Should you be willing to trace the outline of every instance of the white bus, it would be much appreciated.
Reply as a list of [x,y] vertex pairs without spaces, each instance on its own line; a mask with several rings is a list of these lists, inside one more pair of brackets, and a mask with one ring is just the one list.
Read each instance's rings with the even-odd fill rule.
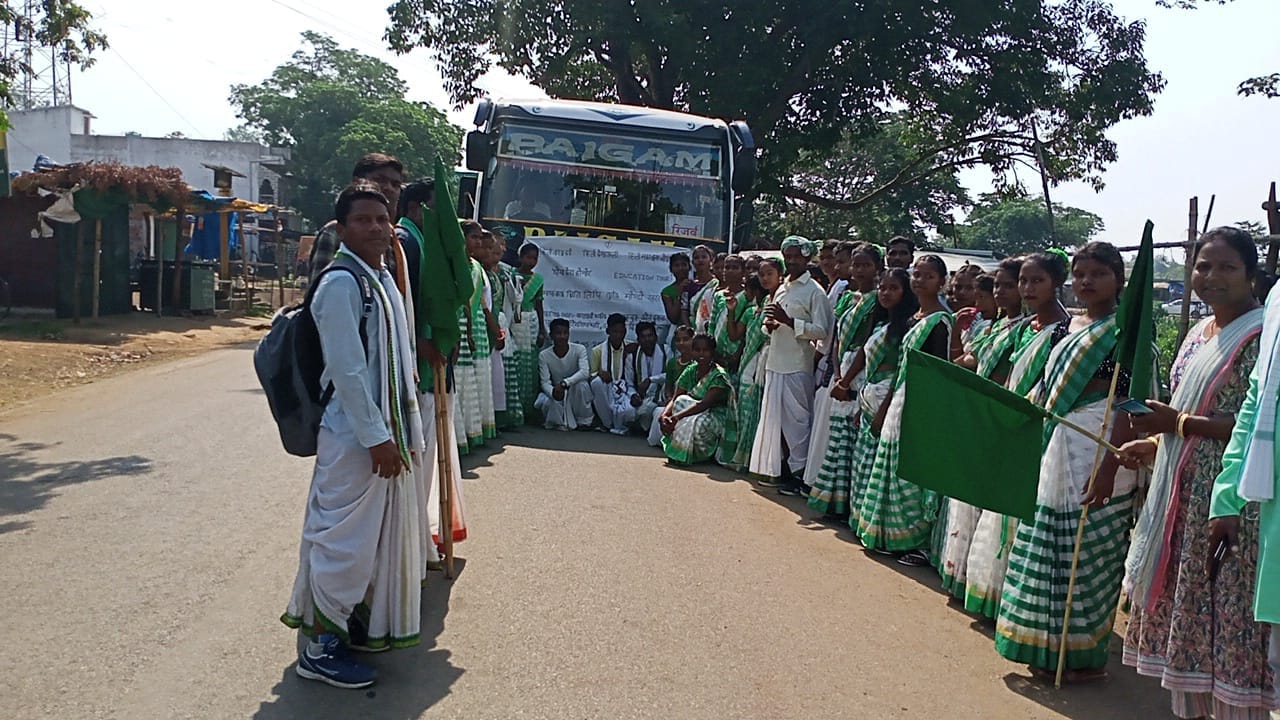
[[704,243],[717,252],[732,252],[738,214],[735,199],[749,190],[755,176],[755,144],[747,124],[649,108],[566,100],[498,101],[484,99],[476,109],[475,130],[467,135],[465,165],[481,174],[462,188],[473,218],[506,237],[511,261],[515,250],[526,241],[534,241],[542,250],[538,271],[546,277],[546,318],[565,317],[574,325],[576,339],[600,337],[606,315],[618,311],[634,321],[645,319],[666,325],[658,293],[670,280],[666,261],[672,253]]

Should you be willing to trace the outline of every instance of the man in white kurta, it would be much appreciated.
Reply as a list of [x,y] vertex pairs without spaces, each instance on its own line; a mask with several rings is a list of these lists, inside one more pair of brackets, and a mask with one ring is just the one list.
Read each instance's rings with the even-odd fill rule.
[[593,421],[592,399],[589,383],[590,374],[587,350],[583,345],[569,342],[570,328],[567,320],[557,319],[552,322],[550,330],[552,346],[541,351],[539,355],[540,386],[541,390],[534,406],[543,413],[545,427],[549,429],[569,430],[590,426]]
[[637,345],[626,358],[625,379],[632,392],[629,403],[632,409],[632,420],[644,434],[648,434],[651,428],[655,411],[662,402],[662,392],[666,382],[665,367],[668,355],[666,349],[659,344],[655,325],[647,320],[636,324]]
[[[351,660],[342,646],[371,651],[416,644],[419,636],[421,561],[419,502],[413,468],[423,460],[422,431],[416,398],[413,349],[405,309],[393,277],[380,264],[392,236],[385,198],[371,186],[353,185],[340,194],[336,212],[343,244],[331,269],[321,277],[310,305],[326,362],[320,385],[334,387],[318,432],[316,461],[306,510],[297,576],[284,623],[309,630],[312,636],[300,654],[296,674],[340,687],[366,687],[377,679],[372,668]],[[363,347],[359,331],[363,318],[366,341]],[[372,302],[365,304],[364,294],[373,294]]]
[[635,411],[630,402],[634,390],[627,380],[625,371],[626,349],[626,317],[615,312],[609,316],[606,323],[606,340],[592,348],[589,360],[590,384],[592,395],[592,404],[602,430],[607,430],[614,434],[623,435],[627,433],[627,427],[635,418]]
[[788,236],[781,246],[788,276],[766,309],[764,327],[770,335],[770,350],[767,358],[759,428],[754,441],[749,470],[762,478],[761,483],[774,486],[781,485],[779,492],[790,495],[804,494],[803,479],[808,448],[814,390],[814,367],[815,343],[826,338],[834,323],[832,308],[824,290],[808,275],[807,264],[817,251],[817,243],[798,236]]

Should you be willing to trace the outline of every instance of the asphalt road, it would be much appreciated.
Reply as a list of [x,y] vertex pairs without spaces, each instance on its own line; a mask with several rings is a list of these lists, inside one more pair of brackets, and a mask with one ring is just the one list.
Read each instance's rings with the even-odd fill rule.
[[375,656],[381,682],[368,691],[335,690],[294,676],[295,634],[279,623],[293,579],[310,463],[281,452],[250,366],[251,350],[242,346],[115,377],[0,415],[0,718],[386,718],[1032,718],[1171,718],[1163,690],[1120,666],[1117,647],[1107,682],[1057,691],[1030,680],[1025,669],[1002,660],[992,649],[991,628],[949,605],[933,573],[885,562],[857,550],[848,531],[816,522],[800,501],[762,492],[722,470],[671,469],[639,439],[528,430],[507,435],[505,448],[468,461],[464,493],[471,538],[458,546],[462,572],[451,582],[434,573],[425,592],[422,646]]

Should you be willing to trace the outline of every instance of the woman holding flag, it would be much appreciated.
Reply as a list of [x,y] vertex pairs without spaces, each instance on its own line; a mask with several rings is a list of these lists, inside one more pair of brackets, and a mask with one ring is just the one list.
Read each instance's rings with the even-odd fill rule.
[[[1017,331],[1022,323],[1022,300],[1017,289],[1019,272],[1023,262],[1021,258],[1007,258],[1001,262],[994,276],[979,276],[976,283],[978,287],[978,307],[983,308],[980,320],[989,323],[964,345],[965,352],[956,360],[957,364],[972,369],[980,376],[999,382],[1006,380]],[[982,509],[955,499],[946,499],[946,519],[941,553],[936,562],[943,588],[962,601],[966,593],[968,558]],[[983,307],[986,282],[990,281],[990,303],[995,309]]]
[[948,360],[952,317],[942,304],[939,295],[947,276],[946,265],[937,255],[924,255],[915,262],[910,282],[911,290],[919,301],[920,309],[914,316],[914,323],[901,342],[898,373],[893,390],[880,405],[872,424],[872,433],[879,437],[872,471],[857,509],[857,526],[855,530],[865,547],[877,552],[899,554],[899,562],[905,565],[922,566],[930,563],[926,549],[930,539],[937,512],[937,497],[935,493],[900,478],[897,473],[900,427],[905,397],[905,359],[907,350],[914,349]]
[[1223,467],[1223,454],[1249,386],[1249,378],[1258,357],[1263,312],[1252,292],[1258,268],[1256,245],[1247,232],[1223,226],[1204,235],[1193,263],[1192,288],[1215,312],[1190,330],[1171,368],[1171,404],[1147,401],[1154,412],[1132,417],[1134,428],[1151,436],[1122,446],[1120,459],[1129,467],[1154,466],[1151,487],[1135,530],[1126,566],[1125,588],[1133,601],[1122,660],[1143,675],[1158,677],[1172,695],[1172,710],[1178,718],[1266,718],[1277,703],[1267,665],[1269,631],[1253,617],[1258,548],[1257,508],[1241,516],[1238,550],[1223,561],[1215,574],[1209,567],[1215,549],[1209,529],[1209,505],[1214,482]]
[[[1072,681],[1104,678],[1109,642],[1117,604],[1137,481],[1135,472],[1120,468],[1117,457],[1105,455],[1095,473],[1098,442],[1051,420],[1046,422],[1034,520],[1018,526],[996,626],[995,647],[1002,656],[1029,665],[1033,671],[1051,676],[1057,667],[1078,527],[1084,522],[1078,557],[1085,558],[1075,579],[1073,603],[1064,659]],[[1103,427],[1112,397],[1128,397],[1130,372],[1117,366],[1117,302],[1124,283],[1124,264],[1119,252],[1107,242],[1090,242],[1076,253],[1071,267],[1074,293],[1086,305],[1086,313],[1069,321],[1069,333],[1048,355],[1044,377],[1032,396],[1040,406],[1083,427]],[[1116,446],[1132,438],[1132,430],[1125,421],[1114,423],[1109,439]]]
[[[1069,315],[1058,299],[1058,292],[1068,274],[1068,262],[1065,252],[1052,250],[1024,256],[1016,271],[1017,294],[1027,311],[1027,318],[1009,328],[1010,348],[1007,361],[994,361],[995,348],[985,344],[975,364],[980,374],[994,364],[987,377],[993,380],[1002,380],[1005,386],[1020,395],[1027,395],[1040,381],[1050,352],[1067,334]],[[989,510],[983,510],[978,519],[966,563],[965,608],[994,619],[999,607],[1012,544],[1017,530],[1017,519]],[[1014,272],[1006,259],[998,272],[998,281],[1007,280],[1005,273]]]

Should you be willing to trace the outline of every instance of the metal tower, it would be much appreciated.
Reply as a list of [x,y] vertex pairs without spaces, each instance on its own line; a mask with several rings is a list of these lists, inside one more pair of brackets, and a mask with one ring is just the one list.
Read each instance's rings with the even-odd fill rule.
[[42,44],[37,37],[37,30],[43,24],[48,4],[58,0],[15,0],[11,4],[17,15],[13,22],[3,27],[3,32],[0,36],[0,50],[6,58],[12,58],[21,64],[16,81],[11,89],[13,106],[19,110],[71,104],[71,70],[69,61],[59,56],[59,47]]

